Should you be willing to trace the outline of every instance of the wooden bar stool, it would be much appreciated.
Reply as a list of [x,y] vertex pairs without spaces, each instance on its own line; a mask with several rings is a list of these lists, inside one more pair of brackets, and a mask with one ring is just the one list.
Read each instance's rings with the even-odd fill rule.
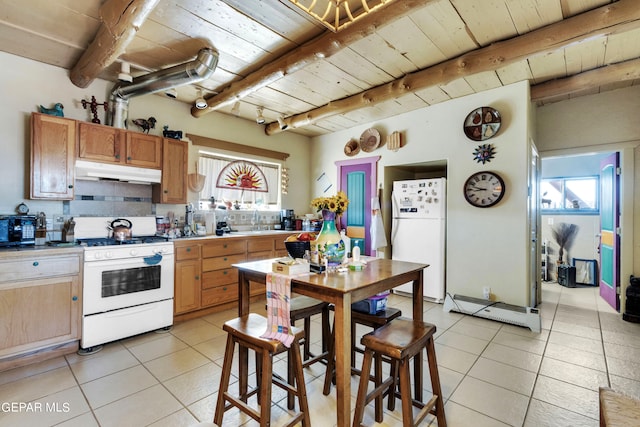
[[[351,331],[351,357],[352,373],[360,374],[360,370],[355,368],[355,352],[364,353],[364,350],[356,346],[356,326],[359,324],[375,329],[384,325],[393,319],[403,315],[399,309],[389,307],[385,310],[374,314],[363,313],[358,311],[352,310],[351,314],[352,318]],[[323,390],[323,394],[326,395],[330,394],[331,383],[334,382],[335,372],[335,360],[334,347],[335,339],[333,329],[329,339],[327,372],[325,376],[325,381]],[[329,307],[333,310],[333,305]]]
[[[294,325],[297,320],[304,320],[304,337],[301,341],[303,349],[303,361],[302,366],[305,368],[315,363],[320,362],[326,365],[328,364],[328,344],[331,338],[329,315],[329,303],[306,296],[296,296],[290,299],[290,316],[291,325]],[[315,356],[310,350],[311,341],[310,337],[311,329],[311,317],[320,314],[322,317],[322,352]],[[294,385],[294,364],[288,363],[288,384]],[[289,392],[287,401],[288,409],[294,409],[294,394]]]
[[[436,330],[435,325],[416,320],[400,317],[362,337],[361,344],[365,346],[365,351],[353,423],[353,427],[361,427],[364,409],[368,403],[390,390],[390,400],[395,394],[395,372],[399,372],[400,399],[402,403],[403,427],[415,426],[419,424],[429,412],[437,417],[438,427],[446,427],[446,421],[442,394],[437,365],[433,336]],[[426,349],[432,386],[433,396],[426,404],[412,398],[411,393],[410,366],[410,360],[424,349]],[[389,357],[398,368],[392,370],[392,375],[368,393],[368,381],[372,360],[378,355]],[[412,409],[413,405],[421,409],[414,420]]]
[[[302,426],[310,427],[309,411],[301,358],[299,341],[304,335],[304,331],[293,326],[292,331],[295,337],[291,345],[288,349],[279,341],[259,337],[266,332],[268,322],[266,318],[258,314],[252,313],[244,316],[227,321],[223,326],[228,335],[220,385],[214,419],[215,424],[222,425],[223,416],[225,412],[233,407],[237,407],[241,411],[260,423],[260,427],[270,425],[272,383],[296,395],[298,399],[300,410],[286,426],[292,426],[301,422]],[[246,395],[232,396],[228,391],[234,352],[236,344],[255,351],[257,364],[257,387],[247,391]],[[294,366],[296,388],[289,384],[273,372],[273,356],[288,351],[289,364]],[[259,411],[248,405],[247,401],[253,394],[258,394]]]

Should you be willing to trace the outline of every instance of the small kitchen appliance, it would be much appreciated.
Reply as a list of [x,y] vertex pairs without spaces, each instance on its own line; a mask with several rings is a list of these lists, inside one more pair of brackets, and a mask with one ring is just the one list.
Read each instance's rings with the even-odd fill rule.
[[35,215],[17,215],[11,214],[9,215],[0,215],[0,247],[4,247],[28,245],[35,245],[37,220]]
[[[173,324],[174,270],[174,246],[166,237],[156,236],[156,217],[145,217],[115,218],[101,217],[75,217],[75,232],[76,242],[84,247],[84,261],[81,347],[80,354],[90,354],[98,350],[102,344],[150,331],[168,328]],[[122,237],[116,232],[122,231]],[[117,227],[128,228],[122,230]]]
[[287,231],[292,231],[296,229],[296,223],[295,214],[293,209],[283,209],[282,211],[281,209],[282,224],[282,228]]

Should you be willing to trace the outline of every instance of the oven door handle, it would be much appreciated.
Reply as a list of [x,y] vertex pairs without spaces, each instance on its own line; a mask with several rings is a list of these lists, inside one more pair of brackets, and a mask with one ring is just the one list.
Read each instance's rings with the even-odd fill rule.
[[155,255],[148,257],[144,257],[143,259],[145,264],[150,265],[155,265],[161,262],[163,258],[161,254],[155,254]]

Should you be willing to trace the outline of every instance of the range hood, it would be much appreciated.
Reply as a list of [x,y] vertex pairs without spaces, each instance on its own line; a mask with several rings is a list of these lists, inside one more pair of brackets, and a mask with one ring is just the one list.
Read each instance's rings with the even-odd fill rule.
[[161,182],[161,171],[157,169],[153,169],[102,163],[92,162],[80,160],[76,160],[75,166],[76,178],[80,180],[96,180],[105,179],[122,181],[134,183],[140,183],[149,184]]

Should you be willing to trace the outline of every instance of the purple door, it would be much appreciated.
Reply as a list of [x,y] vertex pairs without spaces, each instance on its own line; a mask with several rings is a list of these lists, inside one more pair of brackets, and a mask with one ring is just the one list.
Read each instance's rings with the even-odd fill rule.
[[601,197],[600,216],[600,278],[599,287],[601,297],[605,300],[615,309],[619,312],[619,298],[618,291],[620,286],[619,279],[619,254],[620,238],[618,233],[619,227],[619,157],[617,152],[601,160],[600,171],[600,193]]

